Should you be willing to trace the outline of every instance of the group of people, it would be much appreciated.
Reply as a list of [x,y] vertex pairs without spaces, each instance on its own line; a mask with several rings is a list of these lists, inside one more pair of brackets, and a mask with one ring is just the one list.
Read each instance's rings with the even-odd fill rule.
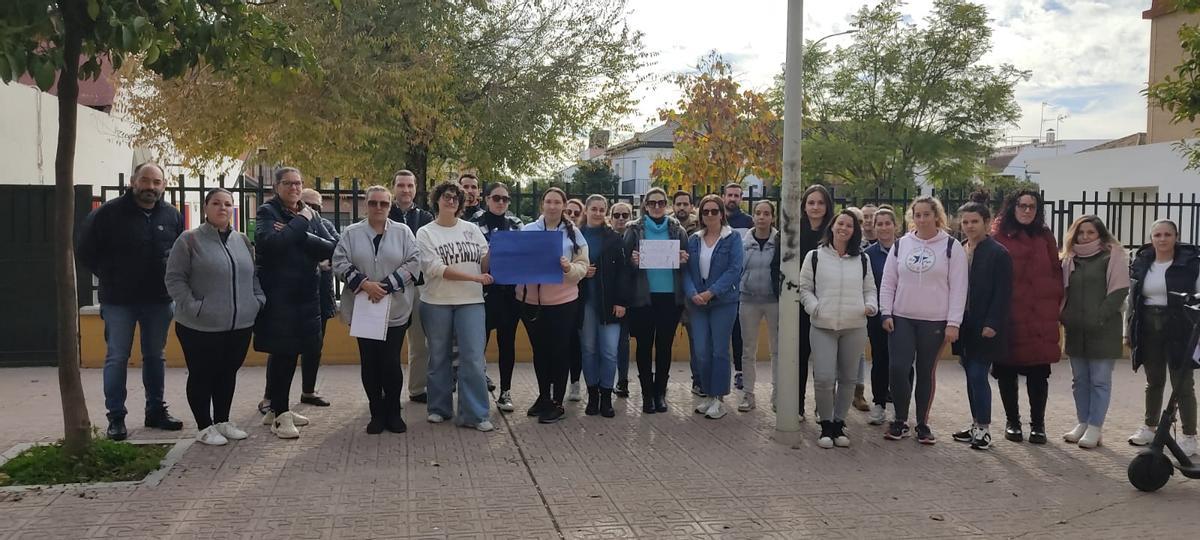
[[[492,431],[490,382],[483,353],[494,329],[498,352],[500,412],[515,411],[512,389],[516,327],[523,322],[532,348],[538,395],[526,412],[544,424],[564,419],[567,401],[586,400],[584,414],[614,417],[613,397],[629,397],[629,337],[637,342],[635,359],[643,414],[668,412],[667,389],[676,329],[682,323],[687,332],[696,413],[715,420],[729,413],[726,397],[736,393],[738,412],[754,410],[758,325],[766,320],[772,368],[777,366],[779,298],[784,286],[797,288],[801,300],[800,416],[803,421],[810,369],[821,448],[849,447],[846,420],[853,405],[891,441],[914,435],[923,445],[937,442],[930,423],[938,355],[951,343],[966,372],[971,425],[951,437],[979,450],[991,447],[991,374],[998,382],[1008,440],[1047,443],[1045,416],[1051,367],[1061,359],[1060,334],[1072,367],[1078,425],[1062,438],[1087,449],[1101,444],[1114,369],[1126,334],[1135,367],[1146,373],[1145,424],[1128,441],[1141,446],[1152,440],[1168,378],[1179,401],[1185,452],[1196,452],[1196,410],[1190,350],[1195,347],[1181,294],[1200,291],[1200,251],[1180,241],[1176,223],[1160,219],[1151,228],[1151,242],[1130,258],[1096,215],[1074,221],[1061,250],[1044,220],[1042,199],[1033,190],[1012,194],[994,220],[985,196],[960,207],[955,216],[963,241],[952,236],[950,218],[937,198],[920,196],[904,211],[908,232],[900,235],[898,213],[889,206],[836,209],[830,191],[816,184],[804,192],[798,244],[803,257],[798,283],[784,284],[776,207],[758,200],[744,213],[738,183],[694,202],[691,194],[652,188],[642,197],[640,215],[628,204],[592,195],[581,201],[554,187],[541,194],[539,217],[526,225],[509,210],[512,198],[502,182],[482,187],[471,173],[432,188],[427,211],[416,204],[416,175],[401,169],[387,186],[366,189],[366,218],[340,232],[321,216],[321,194],[304,188],[300,170],[277,169],[273,197],[258,208],[254,242],[233,227],[233,196],[219,187],[204,195],[204,223],[186,232],[179,212],[163,201],[163,169],[150,162],[136,168],[128,192],[93,211],[83,228],[78,249],[81,262],[98,276],[107,350],[104,374],[109,438],[126,438],[125,375],[135,326],[140,327],[148,428],[182,429],[163,401],[163,350],[171,318],[188,366],[187,397],[203,443],[219,445],[248,436],[229,419],[236,377],[250,346],[269,354],[262,420],[279,438],[296,438],[309,419],[288,408],[296,365],[302,366],[302,403],[329,406],[315,385],[326,322],[337,314],[352,324],[356,302],[389,302],[384,339],[358,338],[363,387],[369,402],[368,434],[406,431],[400,403],[405,381],[401,350],[408,340],[408,398],[427,403],[427,420]],[[514,285],[494,283],[488,248],[496,231],[561,231],[561,283]],[[639,251],[647,240],[678,243],[678,268],[643,267]],[[1028,437],[1018,401],[1020,376],[1025,376],[1029,412]],[[340,304],[334,300],[334,279],[343,282]],[[870,356],[871,403],[864,396]]]

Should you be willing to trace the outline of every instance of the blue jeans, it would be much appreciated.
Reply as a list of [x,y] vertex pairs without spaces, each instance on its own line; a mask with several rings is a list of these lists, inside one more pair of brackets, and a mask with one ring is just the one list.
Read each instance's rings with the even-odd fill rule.
[[700,388],[707,396],[723,396],[729,394],[731,379],[731,355],[730,348],[734,321],[738,314],[738,303],[732,302],[711,306],[692,306],[689,301],[688,311],[692,330],[692,343],[697,361]]
[[1078,423],[1102,427],[1111,401],[1112,377],[1116,359],[1090,359],[1070,357],[1073,374],[1072,388]]
[[627,381],[628,379],[630,338],[629,334],[628,311],[626,316],[619,325],[620,329],[618,341],[617,366],[618,376],[620,381]]
[[612,389],[617,366],[618,342],[622,328],[620,324],[608,324],[599,316],[597,302],[594,296],[585,304],[580,334],[582,358],[582,371],[587,387],[597,386],[603,389]]
[[988,378],[991,365],[991,361],[978,352],[972,351],[964,353],[961,362],[966,374],[968,399],[971,413],[974,424],[981,426],[989,426],[991,419],[992,397],[990,383]]
[[427,338],[429,353],[427,389],[428,399],[428,412],[437,414],[445,418],[452,418],[454,411],[452,390],[451,349],[456,340],[458,348],[458,424],[472,426],[489,419],[489,402],[485,377],[484,354],[486,333],[485,308],[484,303],[459,305],[441,305],[422,303],[420,307],[422,322]]
[[173,317],[173,303],[122,305],[103,304],[99,307],[103,322],[106,345],[106,356],[103,371],[103,382],[106,408],[110,418],[124,418],[127,413],[125,403],[127,395],[126,385],[128,364],[131,353],[135,326],[140,328],[140,344],[142,356],[142,377],[146,400],[146,411],[149,412],[163,407],[165,361],[164,350],[170,323]]
[[686,333],[689,345],[689,364],[691,373],[691,377],[693,386],[701,385],[700,380],[700,374],[701,370],[696,351],[696,347],[692,325],[690,309],[693,306],[688,306],[689,310],[685,310],[685,316],[681,321]]

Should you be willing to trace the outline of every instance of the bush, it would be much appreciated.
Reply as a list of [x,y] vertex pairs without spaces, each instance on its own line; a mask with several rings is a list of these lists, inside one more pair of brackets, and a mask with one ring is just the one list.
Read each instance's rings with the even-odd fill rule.
[[62,442],[29,448],[11,460],[0,466],[0,485],[43,485],[50,484],[134,481],[140,480],[159,468],[164,457],[170,449],[170,445],[138,445],[96,437],[83,457],[70,457],[63,451]]

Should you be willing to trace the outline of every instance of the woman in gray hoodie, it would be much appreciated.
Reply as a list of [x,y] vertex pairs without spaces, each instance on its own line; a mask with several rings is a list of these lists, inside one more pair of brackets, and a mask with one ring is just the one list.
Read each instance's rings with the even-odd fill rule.
[[196,228],[185,232],[176,240],[167,261],[165,285],[175,304],[176,335],[183,350],[188,371],[186,387],[187,399],[199,429],[198,442],[210,445],[225,445],[230,440],[245,439],[248,435],[228,420],[236,383],[236,376],[246,356],[256,316],[266,300],[256,273],[253,248],[245,235],[232,229],[233,198],[229,191],[217,187],[206,194],[203,208],[205,222]]
[[[776,374],[778,341],[778,304],[782,279],[780,264],[779,233],[774,227],[775,209],[771,201],[763,200],[756,203],[752,209],[753,228],[746,231],[742,241],[744,252],[739,315],[743,336],[743,393],[737,409],[743,413],[756,408],[754,391],[756,379],[755,359],[757,355],[758,329],[761,320],[765,318],[768,330],[772,375]],[[772,406],[774,407],[776,395],[773,382],[772,393]],[[778,380],[773,376],[772,381]]]

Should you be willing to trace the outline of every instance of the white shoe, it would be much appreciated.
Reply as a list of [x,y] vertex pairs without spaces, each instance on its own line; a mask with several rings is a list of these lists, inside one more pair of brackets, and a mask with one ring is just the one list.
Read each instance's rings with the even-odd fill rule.
[[702,399],[695,409],[696,414],[706,414],[708,410],[711,406],[713,401],[716,399],[711,397],[702,398]]
[[[293,424],[298,427],[308,426],[310,422],[308,418],[294,412],[289,411],[292,415]],[[276,415],[272,412],[268,412],[264,417],[262,421],[262,425],[270,426],[273,425]]]
[[501,392],[501,394],[497,401],[497,408],[502,411],[507,412],[511,412],[515,410],[515,407],[511,399],[511,391],[506,390]]
[[494,425],[488,420],[485,420],[475,425],[475,429],[481,432],[489,432],[495,429]]
[[1063,441],[1070,443],[1078,443],[1089,427],[1086,423],[1079,423],[1070,431],[1063,435]]
[[712,399],[711,405],[705,413],[705,417],[711,419],[719,419],[726,415],[727,411],[723,406],[723,401],[718,397]]
[[1090,449],[1102,445],[1102,429],[1100,426],[1090,425],[1085,425],[1085,432],[1077,441],[1080,448]]
[[271,428],[272,432],[278,437],[282,439],[295,439],[299,437],[300,433],[295,424],[295,415],[289,411],[282,414],[275,418]]
[[229,441],[217,430],[215,425],[210,425],[209,427],[199,432],[196,437],[197,441],[205,445],[218,446],[226,445]]
[[802,410],[799,414],[799,418],[798,419],[799,423],[805,423],[807,419],[803,411]]
[[232,440],[243,440],[247,438],[248,434],[230,422],[223,422],[214,426],[219,433],[227,439]]
[[886,415],[886,411],[884,407],[877,404],[873,404],[868,416],[869,425],[882,425],[885,421]]
[[819,438],[817,443],[820,448],[827,449],[832,449],[835,445],[833,438],[827,435]]
[[748,412],[756,408],[756,403],[754,394],[750,392],[743,393],[743,394],[737,409],[741,412]]
[[1139,430],[1129,437],[1128,441],[1131,445],[1138,446],[1144,446],[1152,442],[1155,436],[1155,430],[1148,426],[1143,425]]
[[427,418],[427,421],[435,424],[444,422],[447,419],[439,414],[435,413],[430,413]]
[[1194,456],[1197,452],[1197,438],[1194,434],[1189,436],[1184,436],[1178,443],[1183,454],[1187,456]]
[[850,445],[850,440],[845,434],[837,436],[834,440],[834,445],[840,448],[848,448]]
[[568,391],[567,400],[576,402],[581,401],[580,387],[580,383],[578,381],[569,384]]

